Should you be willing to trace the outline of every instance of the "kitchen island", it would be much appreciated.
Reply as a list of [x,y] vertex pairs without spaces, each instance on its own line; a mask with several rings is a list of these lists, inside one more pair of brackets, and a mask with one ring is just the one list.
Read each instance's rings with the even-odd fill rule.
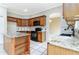
[[16,34],[18,35],[14,34],[16,35],[10,35],[6,34],[8,35],[4,35],[4,48],[7,53],[7,54],[12,55],[21,55],[30,54],[30,34],[25,34],[27,35],[21,34]]
[[61,36],[57,36],[55,37],[51,37],[48,43],[47,49],[48,48],[47,50],[48,54],[49,55],[79,55],[79,39],[75,38],[77,37],[73,37]]

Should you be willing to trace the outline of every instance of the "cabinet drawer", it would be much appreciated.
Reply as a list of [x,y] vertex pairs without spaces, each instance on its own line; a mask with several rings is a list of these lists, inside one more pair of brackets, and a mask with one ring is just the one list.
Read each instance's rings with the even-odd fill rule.
[[26,42],[26,37],[19,37],[17,38],[16,39],[16,45],[18,45],[22,43]]
[[16,46],[16,50],[22,48],[26,46],[26,43]]
[[25,47],[23,47],[21,48],[16,50],[15,53],[16,54],[20,54],[25,52]]

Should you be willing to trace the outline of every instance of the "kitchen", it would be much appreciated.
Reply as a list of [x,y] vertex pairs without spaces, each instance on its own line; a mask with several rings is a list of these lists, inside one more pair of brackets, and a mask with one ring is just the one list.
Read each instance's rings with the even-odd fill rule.
[[[46,37],[46,33],[47,19],[46,21],[47,17],[45,13],[48,11],[46,11],[44,12],[40,14],[41,13],[37,13],[40,15],[36,15],[35,17],[35,15],[29,16],[31,17],[27,16],[25,18],[25,15],[30,15],[29,14],[31,13],[32,9],[35,10],[32,12],[36,13],[34,11],[36,10],[38,11],[37,12],[41,10],[38,10],[40,8],[38,7],[37,6],[42,6],[41,11],[42,9],[43,10],[42,8],[46,8],[47,6],[51,6],[52,8],[52,4],[47,4],[49,5],[43,4],[34,4],[28,3],[30,4],[11,4],[7,4],[8,8],[7,6],[8,11],[7,16],[7,34],[4,35],[4,39],[3,43],[4,45],[4,49],[6,53],[6,54],[13,55],[29,55],[27,54],[32,55],[44,55],[42,54],[46,55],[47,53],[47,46]],[[26,12],[25,10],[26,5],[28,9],[30,8],[32,8],[31,11]],[[21,13],[20,14],[19,8],[22,10],[22,13]],[[14,7],[16,6],[15,5],[18,6],[20,8]],[[20,6],[20,5],[22,6],[21,9]],[[14,8],[14,9],[10,9],[10,8]],[[26,14],[24,15],[25,14],[21,14],[23,13],[24,13]],[[35,9],[36,7],[38,8],[36,9]],[[25,6],[24,8],[23,6]],[[15,9],[15,11],[13,10]],[[18,13],[17,11],[18,10]],[[16,14],[17,13],[19,14]]]
[[[8,20],[7,18],[8,24],[8,33],[7,34],[9,35],[5,35],[4,46],[5,46],[5,50],[10,54],[12,53],[13,54],[20,54],[24,52],[26,54],[30,54],[30,40],[32,40],[36,42],[40,42],[41,43],[45,41],[45,31],[42,31],[43,26],[45,26],[46,16],[40,16],[28,19],[24,19],[13,17],[8,16]],[[17,31],[13,32],[11,31],[14,29],[14,25],[11,26],[12,22],[15,22],[17,27]],[[29,31],[29,27],[31,29],[31,27],[34,27],[37,26],[34,30],[30,30]],[[8,41],[12,38],[15,38],[10,42],[6,42]],[[11,47],[9,46],[11,42],[13,42]],[[7,50],[10,49],[14,49],[11,51],[11,50]],[[18,49],[22,49],[23,50],[18,50]],[[13,48],[14,47],[16,46],[16,48]],[[27,48],[22,48],[25,47]],[[7,47],[8,46],[10,47]],[[16,49],[16,52],[15,50]],[[13,51],[15,52],[13,52],[12,51]],[[18,51],[20,52],[17,52]]]
[[[48,4],[50,3],[46,4],[37,4],[39,3],[35,4],[36,3],[32,4],[33,3],[26,4],[28,3],[24,4],[20,3],[21,4],[14,3],[12,4],[2,4],[4,5],[0,7],[0,10],[3,12],[0,12],[0,17],[1,21],[0,23],[2,24],[0,33],[1,33],[0,36],[0,40],[1,56],[2,54],[5,55],[3,54],[10,55],[78,55],[79,53],[79,27],[78,29],[79,25],[79,17],[78,13],[79,9],[78,11],[79,4],[73,4],[75,3],[70,4],[62,3]],[[27,6],[27,10],[26,8]]]

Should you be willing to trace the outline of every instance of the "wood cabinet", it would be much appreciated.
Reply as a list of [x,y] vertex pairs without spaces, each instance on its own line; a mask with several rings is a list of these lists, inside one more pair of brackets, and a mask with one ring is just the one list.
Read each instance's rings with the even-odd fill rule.
[[22,25],[20,26],[28,26],[28,20],[26,19],[22,19]]
[[40,26],[45,26],[46,24],[46,17],[45,16],[41,16],[40,18],[39,16],[40,22]]
[[23,26],[21,27],[25,26],[28,26],[28,20],[26,19],[17,19],[17,26]]
[[16,22],[16,21],[18,18],[7,16],[7,21],[12,22]]
[[46,16],[42,15],[44,16],[40,16],[27,19],[23,19],[14,17],[8,17],[8,21],[12,21],[17,23],[17,26],[21,27],[28,26],[34,26],[34,21],[39,21],[40,23],[39,27],[40,26],[45,26],[46,24]]
[[28,19],[28,26],[33,26],[34,20],[35,19]]
[[79,3],[64,3],[63,6],[63,13],[64,17],[74,17],[75,15],[79,15]]
[[77,51],[73,51],[75,50],[68,49],[54,45],[53,45],[49,43],[47,45],[47,54],[50,55],[79,55],[79,52]]
[[[76,16],[79,15],[79,3],[64,3],[63,6],[63,15],[65,20],[66,20],[68,24],[69,26],[69,24],[74,25],[76,20],[75,19]],[[79,16],[78,17],[79,19]]]
[[22,26],[22,19],[17,19],[17,26]]
[[42,32],[38,32],[38,42],[42,42]]
[[4,48],[6,52],[10,55],[23,55],[30,54],[30,35],[26,35],[28,36],[24,36],[11,38],[7,36],[4,36],[5,40],[4,38]]
[[29,22],[28,21],[29,25],[30,26],[34,26],[34,21],[39,21],[40,23],[39,27],[40,26],[45,26],[46,24],[46,16],[37,16],[39,17],[35,17],[28,20]]

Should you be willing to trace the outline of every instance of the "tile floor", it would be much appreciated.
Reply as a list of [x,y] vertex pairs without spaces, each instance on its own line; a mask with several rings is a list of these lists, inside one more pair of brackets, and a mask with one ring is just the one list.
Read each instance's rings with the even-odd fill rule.
[[[45,42],[41,43],[37,42],[31,40],[30,43],[30,55],[47,55],[47,43]],[[4,45],[0,44],[0,55],[7,55],[7,54],[3,48],[3,46]]]
[[3,48],[3,46],[4,45],[0,44],[0,55],[7,55],[7,54]]
[[47,55],[47,43],[45,42],[41,43],[30,40],[32,41],[29,43],[31,43],[30,46],[30,54],[33,55]]

